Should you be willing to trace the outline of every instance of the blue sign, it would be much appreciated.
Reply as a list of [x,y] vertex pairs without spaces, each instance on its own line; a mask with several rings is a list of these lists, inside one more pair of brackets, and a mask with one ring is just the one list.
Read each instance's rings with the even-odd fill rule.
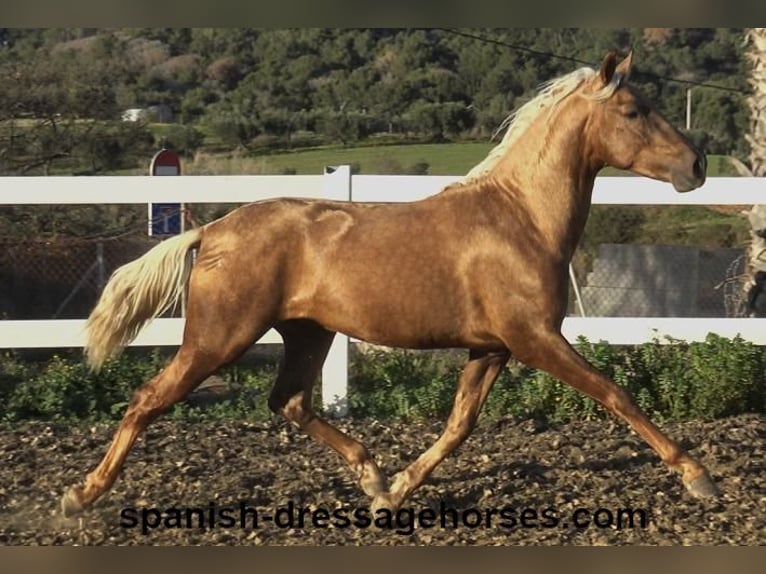
[[171,235],[176,235],[181,233],[182,211],[181,204],[177,203],[152,203],[150,206],[150,235],[154,236]]

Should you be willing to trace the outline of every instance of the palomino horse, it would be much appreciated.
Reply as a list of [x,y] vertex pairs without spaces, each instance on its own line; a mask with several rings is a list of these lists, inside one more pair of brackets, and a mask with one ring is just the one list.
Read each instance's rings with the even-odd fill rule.
[[[63,513],[72,515],[90,506],[112,486],[136,438],[151,422],[223,365],[232,362],[272,327],[283,336],[284,357],[267,405],[339,454],[357,476],[362,490],[373,499],[371,508],[395,510],[471,432],[492,385],[510,357],[547,372],[599,402],[638,432],[695,496],[713,496],[717,490],[706,469],[652,423],[626,391],[589,365],[559,332],[567,309],[568,266],[585,225],[596,173],[607,164],[670,183],[681,193],[704,184],[707,159],[627,82],[633,53],[618,64],[615,54],[606,55],[599,70],[579,69],[549,83],[537,97],[519,109],[500,144],[464,179],[423,200],[398,205],[286,199],[263,201],[240,207],[224,217],[162,243],[113,274],[88,321],[87,359],[95,369],[130,342],[144,325],[174,303],[188,284],[187,316],[182,344],[167,367],[135,392],[106,455],[81,485],[73,486],[62,498]],[[373,344],[415,349],[468,348],[469,354],[443,435],[389,483],[366,447],[315,414],[311,406],[312,389],[336,331]],[[199,247],[196,264],[190,269],[188,250]]]

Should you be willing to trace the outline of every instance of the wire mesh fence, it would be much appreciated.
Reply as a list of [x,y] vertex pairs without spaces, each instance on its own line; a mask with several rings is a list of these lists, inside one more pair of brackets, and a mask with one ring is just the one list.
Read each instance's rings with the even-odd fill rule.
[[120,205],[78,206],[61,205],[57,206],[43,205],[39,206],[13,206],[0,209],[0,319],[80,319],[88,316],[112,273],[120,266],[141,256],[162,239],[148,236],[147,206]]
[[580,298],[570,308],[570,313],[578,315],[582,312],[590,317],[732,317],[745,316],[742,280],[745,260],[742,249],[662,245],[602,244],[598,247],[589,270],[575,274]]
[[[745,282],[746,247],[741,239],[745,224],[734,239],[729,232],[711,233],[710,228],[725,230],[733,224],[731,214],[710,212],[706,228],[697,245],[694,236],[686,236],[676,244],[662,241],[662,235],[654,235],[661,240],[649,244],[652,237],[646,231],[646,215],[643,222],[629,208],[610,208],[600,210],[588,222],[581,245],[573,258],[569,314],[596,317],[736,317],[747,316]],[[73,233],[60,233],[55,236],[0,237],[0,319],[78,319],[88,317],[112,271],[141,255],[162,239],[147,236],[146,207],[138,217],[135,206],[118,209],[111,205],[101,233],[91,227],[87,237]],[[200,224],[220,216],[235,206],[206,204],[192,206],[190,225]],[[128,222],[115,234],[115,222]]]
[[86,317],[94,305],[108,278],[115,269],[147,251],[157,241],[136,235],[117,239],[102,238],[83,240],[69,237],[52,240],[30,240],[16,241],[4,240],[0,245],[0,282],[3,286],[0,292],[0,317],[7,319],[65,319]]

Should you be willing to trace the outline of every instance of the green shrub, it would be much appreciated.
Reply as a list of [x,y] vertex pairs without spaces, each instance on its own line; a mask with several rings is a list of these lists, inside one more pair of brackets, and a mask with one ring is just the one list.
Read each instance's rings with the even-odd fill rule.
[[[739,338],[729,339],[710,334],[704,342],[663,344],[659,342],[624,348],[580,339],[575,345],[584,358],[632,394],[641,408],[653,419],[661,421],[705,420],[751,412],[766,412],[765,350]],[[107,363],[99,374],[89,372],[79,356],[55,356],[41,363],[21,360],[17,355],[8,352],[0,357],[0,418],[7,421],[29,419],[85,421],[120,420],[135,389],[161,371],[167,358],[157,354],[126,354]],[[452,407],[457,383],[466,355],[447,351],[377,351],[351,353],[350,363],[349,404],[351,416],[359,418],[396,419],[445,419]],[[588,419],[603,419],[611,416],[600,404],[547,374],[512,362],[501,373],[489,395],[482,414],[486,418],[512,417],[531,418],[554,423]],[[276,373],[273,365],[253,367],[231,367],[218,374],[230,383],[233,393],[211,405],[199,406],[187,401],[176,405],[167,416],[187,420],[233,419],[266,420],[273,416],[266,403]],[[320,385],[315,386],[315,404],[320,412]]]
[[165,127],[157,138],[157,144],[180,153],[188,157],[192,156],[196,150],[202,146],[205,137],[203,133],[194,127],[189,125],[173,124]]
[[[704,342],[663,344],[659,341],[634,347],[623,347],[579,340],[575,347],[592,365],[630,392],[639,406],[653,419],[666,421],[703,420],[749,412],[763,412],[766,407],[766,385],[764,381],[764,350],[739,338],[727,339],[711,334]],[[436,362],[433,354],[397,351],[361,355],[353,364],[349,392],[351,413],[355,416],[426,418],[443,417],[449,413],[462,363],[454,362],[447,366]],[[611,416],[599,403],[543,372],[512,364],[496,380],[483,410],[483,417],[494,418],[504,416],[532,418],[554,423],[576,420],[603,419]]]
[[458,373],[456,366],[447,361],[439,361],[435,354],[418,351],[403,350],[390,352],[384,350],[358,354],[351,358],[348,402],[353,416],[379,418],[403,418],[444,417],[451,409]]
[[33,419],[56,420],[98,420],[111,419],[120,416],[137,386],[157,373],[161,367],[157,354],[147,359],[139,360],[126,356],[108,362],[98,374],[91,373],[83,361],[63,358],[55,354],[52,359],[30,379],[16,382],[9,391],[10,396],[2,406],[3,418],[7,420]]
[[18,385],[29,378],[31,369],[28,364],[20,360],[15,353],[6,351],[0,354],[0,405],[7,405],[10,400],[17,385]]
[[[274,381],[273,373],[266,369],[258,369],[248,372],[240,373],[236,376],[235,389],[233,396],[210,405],[202,406],[194,406],[186,402],[181,402],[175,405],[168,415],[173,418],[179,420],[253,420],[258,421],[267,420],[274,416],[268,408],[267,399]],[[223,373],[231,378],[233,373]]]
[[[657,381],[657,410],[670,420],[684,420],[692,418],[706,420],[748,412],[760,412],[764,409],[763,350],[738,338],[728,339],[710,333],[703,343],[678,343],[666,346],[660,351],[646,347],[645,355],[655,369]],[[661,358],[656,357],[661,352]]]

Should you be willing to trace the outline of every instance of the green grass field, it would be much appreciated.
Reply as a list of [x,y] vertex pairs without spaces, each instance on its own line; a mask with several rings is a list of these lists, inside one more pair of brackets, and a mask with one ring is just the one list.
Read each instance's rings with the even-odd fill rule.
[[232,157],[219,154],[198,154],[185,171],[189,174],[218,172],[223,169],[235,173],[269,174],[273,173],[322,174],[324,166],[343,165],[352,165],[362,174],[383,174],[414,173],[420,163],[419,173],[433,175],[462,175],[483,159],[492,148],[492,144],[476,143],[454,143],[450,144],[426,144],[343,147],[331,147],[247,156]]
[[[353,165],[361,174],[381,174],[426,173],[430,175],[463,175],[486,156],[495,144],[489,143],[465,142],[460,143],[363,146],[353,147],[331,147],[257,155],[231,157],[223,154],[198,154],[194,161],[187,161],[182,171],[187,174],[274,174],[285,173],[308,174],[321,174],[325,166],[340,165]],[[710,156],[708,174],[712,176],[737,175],[724,156]],[[619,170],[607,168],[600,175],[627,175]]]

